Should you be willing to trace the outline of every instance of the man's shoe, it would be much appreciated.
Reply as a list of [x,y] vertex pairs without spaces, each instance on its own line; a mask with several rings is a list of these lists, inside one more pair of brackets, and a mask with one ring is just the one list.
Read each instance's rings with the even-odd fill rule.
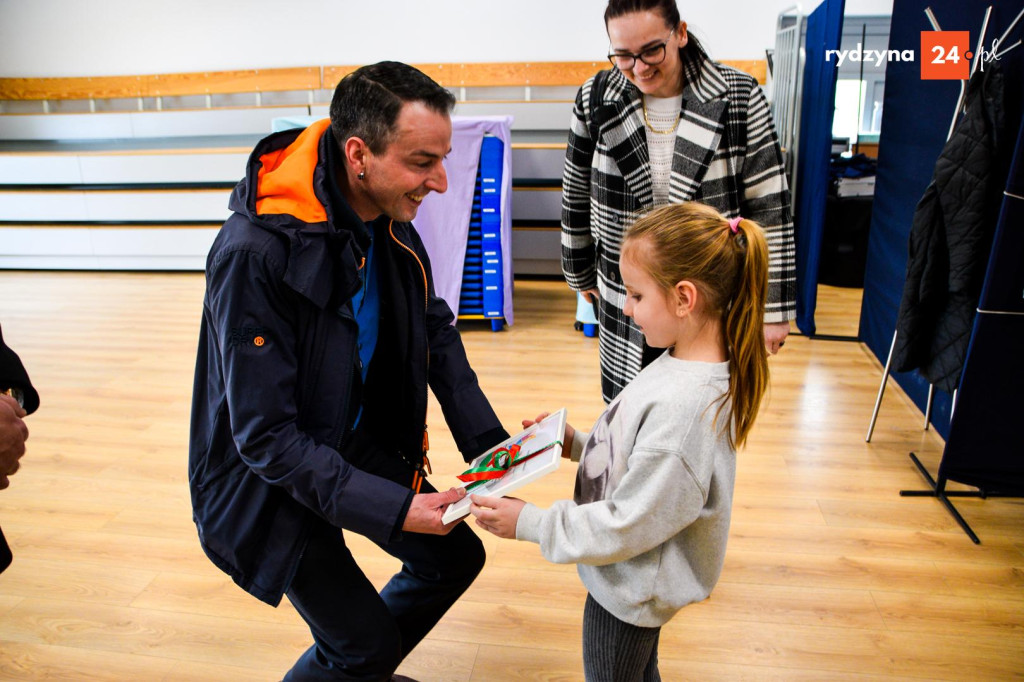
[[391,678],[392,682],[418,682],[412,678],[402,675],[396,675]]

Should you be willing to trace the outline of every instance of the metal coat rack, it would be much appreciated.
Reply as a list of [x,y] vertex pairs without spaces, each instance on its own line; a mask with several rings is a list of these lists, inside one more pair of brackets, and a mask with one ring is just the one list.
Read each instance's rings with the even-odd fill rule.
[[[894,330],[893,336],[866,436],[865,441],[870,442],[874,431],[888,379],[891,373],[891,365],[897,338],[898,330]],[[985,13],[978,42],[970,72],[972,77],[979,65],[992,8],[990,5]],[[960,91],[946,140],[951,138],[965,102],[967,81],[960,80]],[[923,430],[929,430],[935,385],[930,383],[926,403]],[[1016,17],[995,44],[997,50],[1024,15],[1024,9]],[[942,30],[931,8],[927,7],[924,12],[934,31]],[[1020,40],[992,56],[996,60],[1022,44]],[[954,389],[950,412],[950,420],[955,409],[957,393]]]
[[[962,529],[975,544],[980,544],[980,540],[950,500],[949,497],[972,497],[979,498],[1012,496],[986,491],[982,489],[947,491],[946,486],[947,479],[940,474],[937,481],[931,475],[915,454],[911,452],[909,456],[930,487],[925,490],[901,490],[900,495],[906,497],[934,497],[938,499]],[[877,417],[885,386],[890,373],[891,363],[898,333],[894,331],[893,338],[868,431],[866,441],[870,441]],[[992,8],[990,5],[985,13],[977,46],[969,75],[973,76],[979,65]],[[947,141],[951,137],[965,102],[967,81],[961,81],[959,96],[947,137]],[[994,51],[1000,46],[1024,15],[1023,8],[995,44]],[[934,391],[934,384],[930,384],[926,407],[924,428],[928,430]],[[929,6],[924,11],[934,30],[941,30],[932,10]],[[1023,43],[1019,39],[1017,42],[994,55],[993,59],[998,59]],[[951,420],[956,407],[957,390],[953,391],[950,413]]]

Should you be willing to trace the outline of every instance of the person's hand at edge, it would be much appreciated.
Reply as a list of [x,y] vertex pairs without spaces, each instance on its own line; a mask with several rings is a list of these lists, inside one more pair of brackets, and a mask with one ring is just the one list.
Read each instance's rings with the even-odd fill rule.
[[25,442],[29,434],[28,429],[23,419],[27,413],[12,397],[0,394],[0,490],[7,488],[9,484],[9,476],[14,474],[20,467],[19,461],[25,452]]

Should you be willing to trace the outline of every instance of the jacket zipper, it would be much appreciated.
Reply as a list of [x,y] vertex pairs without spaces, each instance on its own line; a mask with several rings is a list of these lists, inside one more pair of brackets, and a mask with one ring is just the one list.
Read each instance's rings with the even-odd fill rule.
[[[350,409],[350,404],[351,392],[349,392],[349,399],[345,401],[340,417],[341,421],[341,426],[335,448],[337,452],[341,453],[347,430],[348,413]],[[355,386],[356,377],[355,362],[349,362],[352,367],[350,381],[351,385]]]
[[[422,461],[415,470],[412,485],[413,492],[419,493],[425,476],[423,472],[431,473],[430,463],[427,454],[429,447],[429,441],[427,432],[426,415],[424,413],[424,430],[422,446]],[[429,302],[429,285],[425,267],[415,251],[400,241],[393,232],[394,219],[389,222],[389,234],[392,240],[404,250],[410,254],[420,268],[424,284],[424,314],[426,318]],[[426,367],[429,375],[429,340],[426,356]]]
[[[340,415],[341,426],[337,440],[335,449],[340,453],[346,436],[348,416],[350,409],[352,391],[350,390],[347,397],[344,401]],[[356,384],[356,365],[355,360],[358,353],[358,343],[353,346],[353,350],[348,364],[350,368],[350,386],[354,387]],[[363,258],[357,270],[362,268],[365,264],[365,258]],[[342,319],[344,323],[344,317],[339,315]]]

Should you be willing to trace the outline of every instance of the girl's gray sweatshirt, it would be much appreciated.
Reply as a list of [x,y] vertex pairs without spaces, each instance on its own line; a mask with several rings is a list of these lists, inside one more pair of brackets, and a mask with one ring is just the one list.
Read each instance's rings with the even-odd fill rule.
[[642,627],[662,626],[684,605],[707,598],[719,577],[723,564],[730,521],[736,456],[725,435],[730,405],[726,404],[716,420],[720,399],[728,390],[729,364],[678,360],[666,352],[639,374],[605,410],[589,435],[577,430],[573,446],[579,463],[574,500],[558,501],[546,510],[527,503],[520,515],[516,531],[518,539],[539,543],[543,556],[555,563],[577,563],[581,580],[597,602],[622,621]]

